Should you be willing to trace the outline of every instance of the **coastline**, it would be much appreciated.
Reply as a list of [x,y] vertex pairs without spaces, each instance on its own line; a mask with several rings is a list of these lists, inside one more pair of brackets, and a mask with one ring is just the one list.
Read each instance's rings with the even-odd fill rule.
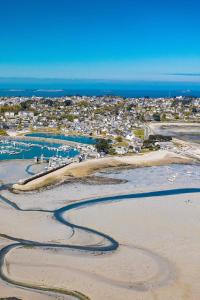
[[0,138],[3,139],[14,140],[31,141],[29,142],[34,141],[43,142],[55,144],[68,145],[74,146],[81,145],[81,143],[69,141],[65,140],[49,138],[33,137],[22,135],[17,135],[15,136],[1,136]]
[[31,181],[24,185],[17,183],[13,185],[13,191],[31,191],[40,189],[48,186],[53,185],[68,179],[77,178],[83,178],[92,174],[96,172],[110,168],[130,167],[135,168],[143,167],[164,165],[176,163],[185,163],[183,164],[191,163],[194,161],[193,159],[167,151],[158,151],[136,156],[113,157],[109,157],[97,159],[92,159],[79,163],[73,163],[61,169],[51,173],[52,174],[45,175],[37,179]]
[[[24,185],[16,184],[12,187],[26,187],[15,194],[8,190],[2,179],[1,214],[1,229],[0,246],[2,253],[1,277],[7,284],[1,284],[1,295],[10,296],[11,293],[24,299],[33,299],[42,300],[62,297],[67,300],[83,299],[102,300],[100,299],[154,300],[155,298],[169,300],[172,294],[179,300],[188,299],[187,288],[183,287],[185,283],[190,287],[190,294],[196,300],[200,292],[198,285],[198,245],[197,237],[199,229],[199,178],[196,171],[199,167],[192,164],[196,160],[188,155],[194,147],[191,143],[174,139],[173,142],[179,144],[178,153],[163,150],[131,156],[115,156],[89,160],[79,163],[75,163]],[[8,177],[9,183],[17,181],[20,177],[18,171],[12,174],[14,164],[8,162],[9,167],[5,170],[2,164],[3,176]],[[96,176],[98,172],[107,173],[104,178],[102,186],[94,182],[89,188],[85,181]],[[15,161],[15,165],[25,174],[29,161]],[[111,177],[121,179],[122,184],[111,185]],[[108,240],[116,242],[115,249],[107,245]],[[167,181],[177,173],[175,182]],[[72,184],[54,185],[72,180]],[[134,176],[138,183],[136,187],[134,184]],[[51,184],[53,189],[44,189]],[[187,257],[188,245],[191,250]],[[153,167],[143,171],[143,167]],[[22,288],[15,294],[17,287]],[[160,173],[155,177],[156,172]],[[26,292],[27,296],[23,297]]]

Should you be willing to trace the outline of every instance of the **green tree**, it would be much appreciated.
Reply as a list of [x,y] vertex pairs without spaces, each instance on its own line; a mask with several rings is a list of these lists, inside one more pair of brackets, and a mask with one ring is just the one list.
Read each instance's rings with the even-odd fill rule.
[[7,134],[6,130],[2,129],[0,129],[0,135],[7,135]]
[[166,113],[163,113],[161,119],[161,121],[166,121]]
[[75,118],[75,116],[73,115],[66,115],[66,117],[69,122],[73,122]]
[[156,114],[153,114],[153,119],[156,121],[160,122],[161,120],[161,118],[159,114],[158,113],[154,113]]
[[110,140],[102,139],[98,139],[96,145],[95,145],[98,152],[103,152],[107,154],[110,152],[112,147],[111,148]]
[[120,136],[116,137],[116,139],[117,142],[122,142],[123,140],[124,139]]

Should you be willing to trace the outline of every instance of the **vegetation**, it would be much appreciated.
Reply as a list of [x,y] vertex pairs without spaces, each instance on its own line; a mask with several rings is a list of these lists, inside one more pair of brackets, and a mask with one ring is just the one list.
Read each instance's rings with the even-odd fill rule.
[[0,136],[4,135],[8,135],[7,134],[6,130],[2,129],[0,129]]
[[27,101],[29,100],[23,102],[19,105],[21,105],[21,109],[24,110],[30,110],[32,102],[31,104],[31,101]]
[[153,142],[167,142],[172,140],[172,137],[171,136],[157,135],[149,135],[149,137],[148,141]]
[[161,142],[168,142],[172,140],[172,137],[168,136],[156,135],[150,135],[148,139],[149,140],[144,141],[143,145],[143,149],[156,150],[157,150],[161,147],[156,143]]
[[0,106],[0,113],[11,112],[18,113],[21,109],[21,105],[11,105],[13,106],[7,105],[4,105]]
[[122,136],[118,136],[117,138],[116,136],[116,141],[119,142],[119,143],[123,141],[123,140]]
[[143,149],[147,149],[151,151],[155,150],[159,150],[160,148],[160,146],[155,144],[154,142],[144,141],[143,148]]
[[83,100],[79,102],[78,105],[80,107],[88,107],[89,105],[88,101],[84,100]]
[[128,147],[129,145],[130,144],[126,141],[121,141],[123,142],[119,142],[114,145],[117,147]]
[[154,121],[160,122],[161,120],[160,114],[156,113],[152,115],[154,116],[153,117]]
[[138,129],[134,130],[134,132],[135,136],[143,140],[144,140],[144,129]]
[[6,298],[0,298],[0,300],[21,300],[21,299],[14,297],[10,297]]
[[72,100],[65,100],[64,104],[66,105],[64,106],[71,106],[73,104]]
[[177,114],[175,114],[174,118],[176,119],[174,120],[179,120],[179,115]]
[[75,118],[75,116],[73,115],[66,115],[67,120],[71,122],[73,122]]
[[102,139],[98,139],[96,145],[95,145],[98,152],[103,152],[107,154],[111,153],[109,154],[111,154],[112,150],[111,151],[112,147],[110,141],[111,140]]
[[167,120],[166,113],[163,113],[161,117],[161,121],[164,122]]

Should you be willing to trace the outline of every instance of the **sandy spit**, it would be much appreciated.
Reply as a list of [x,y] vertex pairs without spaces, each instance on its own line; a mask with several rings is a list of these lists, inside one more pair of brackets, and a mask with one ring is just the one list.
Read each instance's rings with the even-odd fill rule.
[[88,160],[84,162],[80,163],[74,163],[61,169],[37,179],[31,181],[24,185],[17,183],[13,185],[13,189],[17,191],[31,191],[39,189],[47,186],[52,185],[71,178],[78,178],[87,176],[96,172],[107,168],[120,167],[132,167],[136,168],[139,167],[143,167],[163,165],[177,163],[191,163],[192,159],[167,151],[159,151],[141,155],[135,156],[113,157],[107,157],[105,158]]

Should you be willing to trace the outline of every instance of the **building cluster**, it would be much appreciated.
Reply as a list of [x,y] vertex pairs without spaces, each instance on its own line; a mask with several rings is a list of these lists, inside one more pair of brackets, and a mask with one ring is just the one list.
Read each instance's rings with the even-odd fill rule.
[[95,97],[77,96],[54,98],[31,97],[29,98],[21,97],[0,97],[0,129],[13,131],[28,130],[37,130],[43,128],[58,129],[64,133],[69,134],[77,134],[111,138],[112,140],[116,140],[116,151],[119,153],[126,151],[127,145],[123,140],[129,141],[128,146],[135,150],[141,148],[142,132],[145,124],[152,121],[160,122],[171,121],[185,121],[200,122],[200,98],[187,97],[165,98],[126,98],[110,96]]

